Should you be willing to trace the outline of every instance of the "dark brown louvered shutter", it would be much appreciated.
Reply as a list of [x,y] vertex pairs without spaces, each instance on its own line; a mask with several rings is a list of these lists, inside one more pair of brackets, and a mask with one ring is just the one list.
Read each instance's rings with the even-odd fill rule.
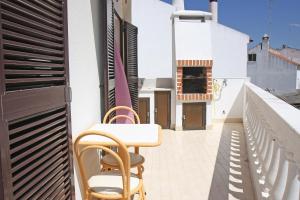
[[124,36],[124,43],[125,49],[124,47],[125,53],[125,68],[130,94],[133,108],[137,113],[138,111],[138,65],[137,44],[137,37],[138,31],[137,27],[127,22],[124,22],[125,35]]
[[73,187],[72,144],[71,137],[69,97],[68,52],[67,23],[67,0],[0,0],[1,27],[0,36],[1,53],[0,68],[1,83],[0,87],[1,99],[0,143],[2,177],[1,177],[0,199],[13,199],[17,200],[36,199],[73,199],[74,194]]
[[104,49],[105,47],[104,55],[106,62],[104,66],[104,99],[105,107],[104,111],[105,113],[111,108],[115,107],[115,73],[114,52],[114,7],[113,0],[106,0],[106,16],[105,14],[106,20],[105,19],[106,27],[105,34]]

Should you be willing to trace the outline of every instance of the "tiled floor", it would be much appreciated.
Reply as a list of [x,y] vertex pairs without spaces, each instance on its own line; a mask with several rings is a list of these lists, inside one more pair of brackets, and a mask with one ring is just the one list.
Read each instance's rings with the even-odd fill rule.
[[145,186],[148,200],[203,200],[208,199],[215,200],[238,199],[254,199],[247,161],[247,155],[242,124],[215,124],[213,130],[205,131],[180,131],[164,130],[163,144],[159,147],[153,148],[144,148],[140,151],[146,158],[144,177]]

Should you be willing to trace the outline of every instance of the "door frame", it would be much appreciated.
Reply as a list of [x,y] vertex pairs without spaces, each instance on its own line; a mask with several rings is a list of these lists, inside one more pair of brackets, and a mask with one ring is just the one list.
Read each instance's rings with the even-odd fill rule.
[[[182,126],[183,130],[205,130],[206,128],[206,110],[207,102],[193,102],[189,103],[182,103]],[[186,128],[185,125],[183,118],[184,112],[184,104],[199,104],[203,105],[202,120],[202,127],[199,129],[194,129]]]
[[[145,100],[147,105],[147,110],[149,114],[148,116],[147,113],[145,114],[147,115],[146,118],[147,119],[146,122],[147,123],[149,124],[150,122],[150,98],[148,97],[139,97],[138,100],[140,101],[141,100]],[[140,110],[140,107],[139,108]]]
[[167,93],[168,95],[168,105],[167,122],[168,126],[167,126],[168,128],[166,129],[170,129],[171,121],[171,91],[154,91],[154,118],[155,124],[159,124],[157,122],[157,116],[156,112],[157,114],[156,109],[157,101],[156,94],[159,93]]

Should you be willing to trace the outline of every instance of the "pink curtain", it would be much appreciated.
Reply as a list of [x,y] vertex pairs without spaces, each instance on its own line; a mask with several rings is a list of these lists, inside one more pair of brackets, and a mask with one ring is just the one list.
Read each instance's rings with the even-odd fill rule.
[[[116,45],[115,46],[115,90],[116,106],[126,106],[132,108],[132,104],[126,76],[124,69],[124,65],[123,65],[121,56],[120,52],[120,48]],[[126,115],[134,119],[134,115],[130,112],[122,110],[120,110],[115,114],[120,115]],[[116,120],[117,123],[131,123],[131,121],[127,119],[121,118]]]

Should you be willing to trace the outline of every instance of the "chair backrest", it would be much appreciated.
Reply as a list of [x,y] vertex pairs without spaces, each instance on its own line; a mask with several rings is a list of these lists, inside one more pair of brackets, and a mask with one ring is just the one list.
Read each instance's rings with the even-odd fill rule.
[[[74,149],[79,168],[82,181],[86,197],[91,195],[97,198],[104,199],[108,199],[106,194],[103,195],[92,192],[88,184],[88,179],[85,172],[84,167],[83,157],[85,153],[89,150],[93,149],[98,150],[102,150],[106,153],[110,154],[117,160],[120,167],[120,171],[122,176],[123,186],[123,199],[129,199],[130,193],[130,158],[129,153],[125,144],[120,140],[114,136],[110,134],[104,132],[91,130],[88,130],[81,133],[76,139],[74,143]],[[101,144],[101,141],[97,142],[96,137],[93,137],[95,144],[87,145],[83,146],[80,145],[80,141],[83,137],[94,136],[103,137],[108,138],[115,142],[118,147],[118,152],[115,152],[105,146]]]
[[[138,115],[132,108],[125,106],[117,106],[115,107],[110,109],[105,115],[103,119],[103,122],[104,124],[109,123],[109,124],[116,120],[120,118],[124,118],[128,119],[131,123],[136,124],[134,123],[140,124],[140,119]],[[120,111],[118,110],[123,110],[133,114],[134,118],[133,120],[130,116],[122,114],[123,115],[117,115],[109,119],[109,116],[115,111]]]

